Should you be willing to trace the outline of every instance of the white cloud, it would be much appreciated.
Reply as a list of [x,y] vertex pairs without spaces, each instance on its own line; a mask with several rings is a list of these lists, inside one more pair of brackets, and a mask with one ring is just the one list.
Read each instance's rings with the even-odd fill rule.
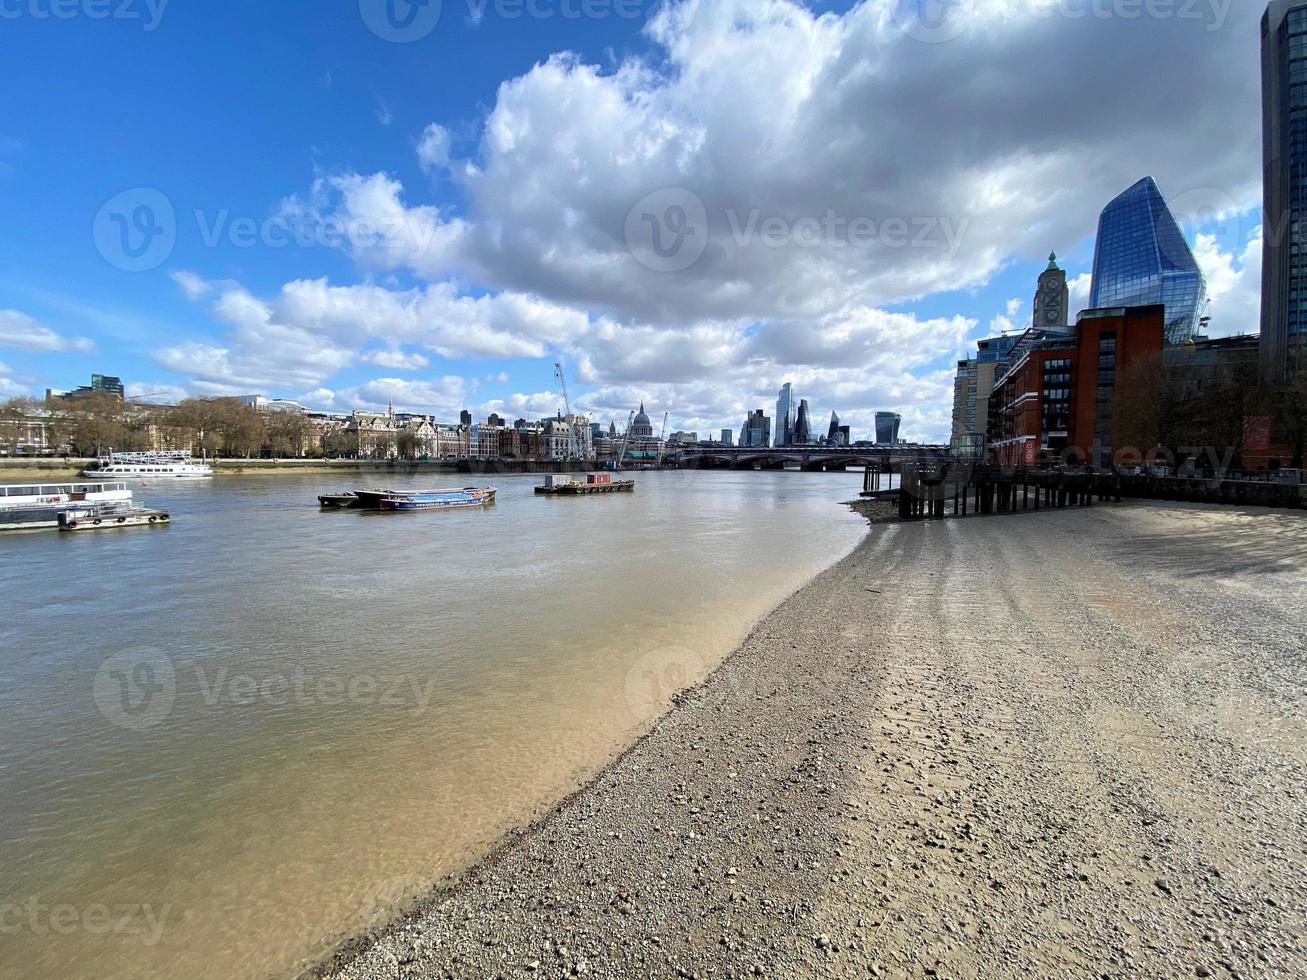
[[26,396],[29,392],[28,386],[16,378],[13,371],[7,364],[0,362],[0,398],[10,398]]
[[1193,252],[1207,280],[1210,308],[1212,337],[1258,333],[1260,329],[1261,279],[1262,271],[1262,228],[1257,228],[1242,246],[1238,254],[1222,251],[1215,234],[1198,234]]
[[170,278],[179,286],[185,296],[192,301],[197,301],[207,295],[212,288],[212,284],[193,272],[182,270],[174,270],[169,273]]
[[406,353],[400,350],[385,348],[381,348],[369,352],[363,355],[361,360],[366,363],[393,370],[416,371],[428,366],[429,358],[415,352]]
[[17,310],[0,310],[0,347],[39,352],[89,352],[95,349],[94,343],[86,338],[71,338],[63,336],[46,327],[30,316]]
[[1067,281],[1070,295],[1070,314],[1073,320],[1078,313],[1088,308],[1092,286],[1092,273],[1086,272]]
[[449,375],[437,379],[421,380],[390,378],[378,378],[357,387],[340,392],[336,397],[347,404],[381,409],[392,402],[396,410],[428,413],[444,418],[457,418],[458,412],[467,405],[470,387],[466,380],[460,377]]
[[427,126],[419,140],[417,152],[420,164],[427,172],[447,168],[450,161],[450,139],[448,131],[442,126],[436,123],[432,123]]

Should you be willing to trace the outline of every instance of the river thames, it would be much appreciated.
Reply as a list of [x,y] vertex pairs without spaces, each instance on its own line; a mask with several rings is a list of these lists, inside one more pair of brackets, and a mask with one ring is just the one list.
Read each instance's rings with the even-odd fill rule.
[[[36,978],[289,977],[445,874],[467,866],[506,831],[548,808],[630,743],[665,708],[670,694],[699,680],[742,640],[759,617],[858,544],[866,521],[839,504],[860,489],[859,474],[669,473],[638,473],[637,493],[587,498],[536,498],[531,476],[497,476],[498,502],[484,511],[402,514],[319,511],[316,494],[350,485],[338,476],[271,475],[149,485],[136,497],[173,513],[172,527],[87,534],[27,533],[1,537],[0,702],[0,974]],[[414,486],[441,478],[387,478],[388,486]]]

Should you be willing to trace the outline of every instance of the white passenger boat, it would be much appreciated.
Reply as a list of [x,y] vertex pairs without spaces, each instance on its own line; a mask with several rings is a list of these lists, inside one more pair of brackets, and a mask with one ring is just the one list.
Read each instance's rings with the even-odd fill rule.
[[78,483],[18,485],[0,486],[0,530],[19,530],[58,526],[60,513],[72,509],[92,506],[130,504],[133,493],[126,483],[97,483]]
[[191,479],[213,477],[213,469],[204,461],[195,461],[188,452],[115,453],[111,450],[109,455],[98,460],[95,466],[81,472],[84,477],[95,479],[141,479],[168,478]]

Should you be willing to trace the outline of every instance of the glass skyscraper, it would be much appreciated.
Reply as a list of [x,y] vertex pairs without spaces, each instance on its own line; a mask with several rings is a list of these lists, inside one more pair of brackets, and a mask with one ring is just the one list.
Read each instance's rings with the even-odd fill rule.
[[1094,261],[1090,306],[1096,309],[1157,305],[1165,306],[1166,342],[1179,345],[1195,336],[1206,295],[1206,282],[1181,231],[1153,178],[1144,178],[1105,207],[1100,218]]
[[794,400],[792,383],[785,383],[779,392],[776,411],[775,436],[774,447],[783,447],[793,444],[797,408]]
[[876,445],[892,445],[898,443],[901,423],[901,416],[892,412],[877,412],[875,416],[875,425]]
[[1298,370],[1298,352],[1307,336],[1307,3],[1302,0],[1271,0],[1262,22],[1263,150],[1264,164],[1264,234],[1261,327],[1261,360],[1264,379],[1273,384],[1283,383]]

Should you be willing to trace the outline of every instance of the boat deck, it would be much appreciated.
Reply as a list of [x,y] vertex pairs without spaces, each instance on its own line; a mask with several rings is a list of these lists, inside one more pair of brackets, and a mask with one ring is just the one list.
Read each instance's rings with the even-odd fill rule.
[[540,495],[585,495],[603,493],[626,492],[633,492],[635,487],[635,481],[616,481],[611,483],[601,484],[568,484],[556,486],[535,486],[535,494]]

